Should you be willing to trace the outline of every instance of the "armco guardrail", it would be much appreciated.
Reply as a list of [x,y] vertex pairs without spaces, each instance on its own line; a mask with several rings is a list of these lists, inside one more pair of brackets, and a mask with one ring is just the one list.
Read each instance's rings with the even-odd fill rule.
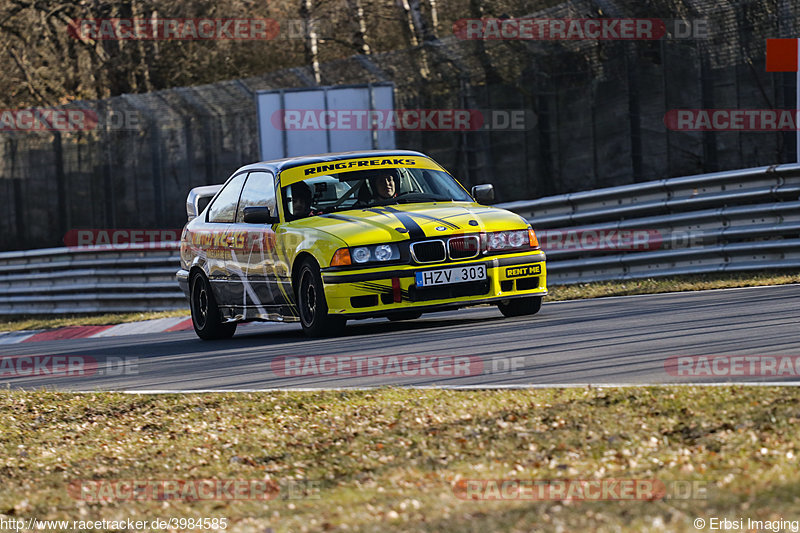
[[[800,165],[790,164],[663,180],[498,205],[524,215],[534,226],[548,255],[549,284],[556,284],[669,276],[682,274],[781,269],[800,271]],[[156,246],[136,245],[65,248],[0,253],[0,315],[14,314],[149,311],[188,308],[174,277],[179,264],[178,243],[160,243]],[[620,240],[633,246],[617,246],[621,234],[629,237]]]
[[[661,180],[498,205],[524,215],[539,232],[543,247],[548,251],[548,283],[558,284],[671,276],[683,274],[781,269],[800,269],[800,164],[781,165]],[[642,238],[628,237],[630,246],[625,251],[610,245],[608,235],[615,232],[615,237],[640,234]]]
[[187,308],[186,301],[175,280],[175,273],[179,267],[178,243],[161,243],[155,246],[135,245],[60,248],[0,253],[0,315],[19,314],[44,314],[151,311]]

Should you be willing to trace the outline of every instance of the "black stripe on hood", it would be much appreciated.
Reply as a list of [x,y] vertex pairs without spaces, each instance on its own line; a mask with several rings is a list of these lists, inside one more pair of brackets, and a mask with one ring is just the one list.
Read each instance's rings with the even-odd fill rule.
[[365,209],[368,211],[387,216],[392,215],[398,219],[399,221],[408,232],[409,238],[414,239],[423,238],[427,236],[417,222],[407,213],[388,207],[376,207],[374,208]]
[[[435,221],[452,229],[459,229],[459,226],[454,223],[438,218],[426,214],[418,213],[413,213],[413,215],[408,215],[410,216],[423,218],[427,220]],[[386,206],[385,208],[393,213],[403,213],[391,206]],[[452,216],[461,216],[460,212],[459,214]]]

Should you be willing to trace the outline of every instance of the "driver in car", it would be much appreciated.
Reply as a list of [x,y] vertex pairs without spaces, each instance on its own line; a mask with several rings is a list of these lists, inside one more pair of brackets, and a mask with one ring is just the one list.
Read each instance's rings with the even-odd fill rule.
[[297,182],[291,186],[292,188],[292,214],[294,219],[303,218],[317,214],[310,209],[313,199],[313,194],[309,185],[304,182]]
[[386,200],[397,196],[398,184],[396,170],[390,169],[370,179],[370,184],[376,201]]

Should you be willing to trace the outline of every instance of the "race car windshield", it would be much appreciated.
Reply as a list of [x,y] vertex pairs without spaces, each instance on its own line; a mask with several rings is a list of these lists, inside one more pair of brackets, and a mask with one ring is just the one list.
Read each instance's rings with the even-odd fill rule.
[[469,202],[473,201],[469,194],[447,173],[439,170],[410,168],[385,168],[336,173],[314,177],[283,187],[284,209],[288,221],[330,212],[401,203],[410,203],[440,201],[452,201]]

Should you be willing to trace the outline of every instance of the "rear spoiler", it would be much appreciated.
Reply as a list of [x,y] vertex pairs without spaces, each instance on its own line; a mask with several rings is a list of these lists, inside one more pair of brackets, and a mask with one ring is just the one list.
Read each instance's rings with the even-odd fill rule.
[[[196,187],[190,190],[186,202],[186,210],[188,221],[190,221],[197,217],[202,210],[200,207],[201,202],[205,199],[211,200],[222,187],[222,183],[218,185],[212,185]],[[208,200],[203,204],[203,208],[208,205]]]

